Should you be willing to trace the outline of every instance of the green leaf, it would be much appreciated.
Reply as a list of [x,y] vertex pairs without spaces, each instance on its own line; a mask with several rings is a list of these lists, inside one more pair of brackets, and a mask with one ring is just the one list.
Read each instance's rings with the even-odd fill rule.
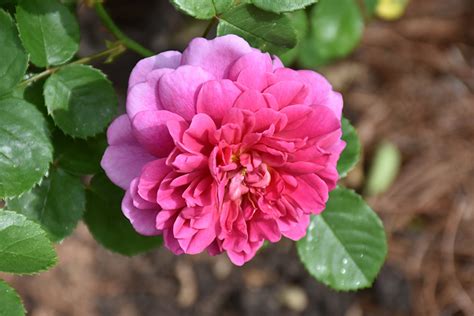
[[345,177],[350,170],[356,165],[360,158],[361,144],[355,129],[346,118],[342,118],[342,128],[343,134],[342,139],[346,142],[346,146],[340,157],[337,165],[337,169],[340,177],[341,178]]
[[306,7],[317,2],[317,0],[250,0],[254,5],[262,9],[267,11],[271,11],[277,13],[295,11]]
[[65,63],[72,58],[79,48],[79,40],[80,36],[78,24],[73,14],[69,11],[67,7],[56,0],[21,0],[17,7],[16,16],[18,27],[23,44],[26,49],[30,54],[31,60],[36,66],[43,67]]
[[219,14],[225,11],[233,5],[234,0],[171,0],[171,3],[179,10],[195,18],[200,19],[210,19]]
[[318,280],[336,290],[353,290],[368,287],[372,284],[384,261],[387,251],[387,242],[382,222],[358,194],[345,188],[337,188],[331,192],[325,211],[317,216],[312,216],[306,236],[297,242],[297,249],[301,260],[310,273]]
[[124,193],[121,189],[112,184],[104,174],[99,174],[93,177],[90,188],[87,192],[87,205],[84,219],[88,227],[94,238],[106,248],[110,250],[124,255],[131,256],[148,251],[162,244],[162,237],[149,237],[138,234],[123,214],[121,208],[121,203]]
[[0,8],[0,49],[1,53],[0,70],[0,95],[7,92],[15,86],[23,77],[26,71],[28,61],[28,57],[20,41],[16,27],[13,20],[9,14]]
[[46,270],[56,264],[57,260],[55,251],[45,231],[37,224],[29,220],[24,216],[15,212],[0,210],[0,271],[9,273],[30,274]]
[[369,169],[367,180],[364,190],[365,195],[374,195],[382,193],[389,189],[398,174],[401,163],[401,155],[399,149],[393,144],[389,142],[383,142],[377,146],[372,163]]
[[298,57],[299,51],[301,48],[301,43],[306,36],[308,31],[308,20],[307,15],[305,10],[301,10],[293,12],[287,14],[296,32],[298,42],[296,46],[290,50],[283,54],[279,56],[283,63],[288,66],[292,64],[296,59]]
[[111,83],[102,72],[89,66],[81,65],[70,65],[63,68],[49,77],[45,84],[44,89],[45,102],[49,113],[53,118],[57,126],[67,134],[74,137],[85,138],[96,135],[104,130],[111,120],[116,116],[117,106],[117,97]]
[[41,184],[21,196],[7,201],[7,208],[15,211],[40,224],[45,231],[48,232],[50,239],[54,241],[59,241],[71,234],[85,211],[85,191],[80,178],[72,176],[60,169],[52,169],[48,177],[43,180]]
[[310,32],[308,36],[302,44],[300,59],[302,66],[309,68],[314,68],[327,63],[335,59],[344,57],[353,51],[359,42],[361,38],[364,26],[363,18],[356,1],[352,0],[322,0],[310,10]]
[[0,100],[0,198],[10,197],[18,195],[28,190],[38,183],[48,170],[49,164],[52,160],[52,146],[50,141],[45,119],[39,111],[31,104],[19,99],[12,98]]
[[378,2],[378,0],[364,0],[364,4],[366,13],[370,16],[372,16],[375,12]]
[[251,5],[244,4],[236,7],[226,12],[220,16],[217,31],[218,36],[229,34],[235,34],[240,36],[247,40],[253,47],[275,54],[281,54],[296,46],[297,42],[296,34],[288,17],[261,10]]
[[86,140],[76,139],[67,136],[58,130],[57,129],[53,137],[53,142],[55,150],[55,160],[61,168],[71,173],[81,175],[95,174],[101,170],[100,163],[104,152],[107,146],[107,141],[104,133]]
[[21,300],[19,296],[16,291],[12,288],[5,282],[2,280],[0,280],[0,316],[24,316],[26,312],[24,308]]

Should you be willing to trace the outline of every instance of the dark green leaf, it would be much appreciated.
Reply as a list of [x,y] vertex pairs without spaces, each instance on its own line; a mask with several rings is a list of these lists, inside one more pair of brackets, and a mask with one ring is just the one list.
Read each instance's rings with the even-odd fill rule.
[[378,0],[364,0],[365,9],[368,15],[371,16],[373,15],[377,6],[378,2]]
[[44,89],[45,102],[49,112],[56,124],[67,134],[74,137],[85,138],[96,135],[104,130],[111,120],[115,117],[117,109],[117,97],[110,81],[100,71],[89,66],[81,65],[71,65],[65,67],[56,73],[49,77],[45,84]]
[[0,10],[0,53],[1,57],[0,66],[0,95],[6,93],[20,81],[24,75],[28,64],[28,57],[22,45],[18,36],[18,32],[12,18],[8,13],[1,9]]
[[22,100],[12,98],[0,100],[0,198],[10,197],[18,195],[28,190],[38,183],[48,170],[49,164],[52,160],[52,148],[45,120],[41,113],[32,105]]
[[24,316],[26,312],[24,308],[21,300],[16,291],[12,288],[5,282],[2,280],[0,280],[0,316]]
[[53,137],[53,142],[55,150],[55,160],[61,168],[71,173],[80,175],[95,174],[101,170],[100,163],[103,154],[107,146],[107,141],[104,134],[86,140],[76,139],[67,136],[57,130]]
[[123,214],[121,208],[121,203],[124,193],[121,189],[112,184],[104,174],[99,174],[93,177],[90,189],[87,192],[87,205],[84,219],[90,231],[96,240],[109,250],[125,255],[130,256],[148,251],[160,245],[162,241],[161,237],[149,237],[140,235],[135,231],[130,223]]
[[250,0],[254,5],[262,9],[267,11],[271,11],[277,13],[295,11],[306,7],[317,2],[317,0]]
[[210,19],[215,16],[225,11],[233,5],[234,0],[171,0],[171,3],[179,10],[185,13],[198,19]]
[[4,5],[12,3],[16,3],[18,1],[16,0],[0,0],[0,5]]
[[334,289],[339,290],[354,290],[371,286],[383,263],[387,252],[386,238],[382,222],[358,194],[345,188],[337,188],[331,192],[325,211],[317,216],[312,216],[306,236],[297,242],[297,247],[300,258],[308,270],[315,278]]
[[344,150],[341,155],[337,165],[337,169],[339,173],[340,178],[345,177],[350,170],[355,166],[359,159],[360,155],[361,144],[355,129],[346,118],[342,118],[342,128],[343,134],[342,139],[346,142],[346,146]]
[[72,176],[60,169],[52,169],[48,177],[43,180],[41,184],[21,196],[7,201],[8,208],[22,214],[28,218],[40,224],[46,232],[48,232],[51,240],[55,241],[59,241],[71,234],[80,219],[81,219],[85,209],[85,191],[80,178]]
[[244,4],[236,7],[226,12],[219,17],[219,24],[216,32],[220,36],[228,34],[235,34],[240,36],[247,40],[253,47],[275,54],[281,54],[294,47],[297,43],[296,34],[288,17],[261,10],[251,5]]
[[300,62],[302,66],[309,68],[314,68],[329,62],[334,59],[344,57],[353,51],[359,42],[363,32],[364,24],[362,16],[356,0],[321,0],[318,4],[311,9],[310,16],[310,31],[307,37],[303,40],[300,57]]
[[0,210],[0,271],[9,273],[30,274],[46,270],[56,264],[57,259],[55,251],[45,231],[37,224],[29,220],[24,216],[15,212]]
[[67,7],[56,0],[21,0],[17,8],[16,17],[21,39],[26,49],[30,54],[31,60],[36,66],[43,67],[61,64],[71,59],[78,50],[80,33],[78,24],[73,14],[69,11]]
[[307,15],[305,10],[301,10],[286,14],[290,19],[293,26],[296,32],[297,37],[298,41],[297,45],[293,48],[285,53],[279,56],[284,64],[288,66],[292,64],[296,59],[298,57],[299,51],[301,48],[301,43],[306,36],[308,31],[308,20]]

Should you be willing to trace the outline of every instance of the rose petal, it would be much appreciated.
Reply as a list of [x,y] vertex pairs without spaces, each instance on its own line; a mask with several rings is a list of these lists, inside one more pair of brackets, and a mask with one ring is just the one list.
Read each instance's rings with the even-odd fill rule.
[[133,200],[131,196],[130,191],[127,191],[122,201],[122,210],[124,214],[129,220],[132,225],[137,232],[143,235],[150,236],[158,235],[162,231],[157,230],[155,226],[155,219],[160,209],[140,209],[136,208],[133,204]]
[[159,98],[164,109],[182,116],[186,120],[190,121],[196,113],[196,104],[197,94],[201,85],[205,82],[214,79],[213,75],[199,67],[191,66],[182,66],[175,70],[175,71],[164,74],[161,78],[158,85],[158,90]]
[[148,163],[143,167],[139,178],[138,185],[138,193],[141,197],[147,201],[151,202],[156,203],[157,195],[157,191],[164,177],[172,171],[170,167],[166,165],[166,158],[155,160]]
[[132,120],[136,114],[142,111],[146,111],[161,110],[162,108],[160,101],[156,97],[156,93],[154,89],[146,82],[142,82],[137,84],[130,88],[128,92],[126,103],[126,107],[127,113]]
[[268,87],[264,92],[270,94],[274,96],[278,104],[280,109],[289,105],[302,104],[306,98],[308,94],[308,87],[303,83],[296,81],[281,81]]
[[133,69],[129,79],[129,88],[139,83],[145,82],[147,75],[151,72],[156,69],[163,68],[167,68],[176,69],[180,65],[181,59],[181,53],[177,51],[167,51],[157,55],[140,60]]
[[268,85],[266,73],[272,72],[272,61],[268,53],[265,54],[260,52],[254,51],[239,58],[232,66],[229,71],[229,79],[236,81],[249,89],[254,89],[261,92]]
[[174,142],[168,130],[167,122],[172,120],[179,121],[184,121],[183,117],[168,111],[163,110],[159,111],[143,111],[135,115],[133,122],[133,132],[138,142],[150,153],[157,157],[164,157],[168,156],[172,149],[175,147]]
[[222,119],[227,112],[233,105],[237,97],[241,94],[241,90],[230,80],[220,80],[222,81],[212,80],[203,84],[201,88],[198,96],[196,109],[198,113],[206,113],[215,121],[217,125],[220,125]]
[[132,133],[131,123],[129,118],[125,113],[115,119],[108,128],[107,133],[107,139],[109,145],[130,144],[135,144],[137,143]]
[[130,145],[127,144],[123,145],[112,145],[107,148],[101,161],[101,166],[105,171],[110,180],[115,184],[125,190],[129,188],[130,183],[134,178],[138,177],[142,168],[146,163],[157,158],[151,155],[138,145]]
[[203,38],[197,38],[193,39],[183,53],[182,62],[183,65],[191,65],[198,66],[213,74],[215,78],[222,79],[227,77],[228,69],[238,58],[252,51],[252,49],[246,41],[239,37],[234,35],[219,36],[212,40],[208,40]]

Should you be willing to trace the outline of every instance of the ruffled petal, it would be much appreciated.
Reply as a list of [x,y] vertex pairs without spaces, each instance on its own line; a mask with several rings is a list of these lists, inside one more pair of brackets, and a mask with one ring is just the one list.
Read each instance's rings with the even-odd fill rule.
[[112,182],[126,191],[129,187],[130,183],[134,178],[138,177],[143,166],[148,162],[156,159],[142,148],[133,136],[130,121],[126,115],[122,115],[113,122],[107,131],[107,135],[109,146],[106,150],[100,164]]
[[236,81],[241,85],[249,89],[254,89],[258,91],[261,91],[268,86],[266,74],[272,72],[272,61],[270,56],[267,52],[266,54],[256,51],[254,51],[239,58],[231,67],[229,71],[229,79]]
[[220,80],[222,81],[212,80],[203,84],[200,90],[197,101],[197,113],[205,113],[211,117],[219,126],[222,120],[222,119],[227,112],[233,105],[237,97],[241,94],[241,90],[230,80]]
[[157,157],[167,157],[174,147],[174,142],[170,134],[166,123],[171,120],[180,121],[184,121],[183,117],[168,111],[162,110],[160,111],[142,111],[135,116],[133,120],[133,132],[138,142],[150,153]]
[[158,93],[163,109],[177,114],[181,116],[186,120],[190,121],[196,113],[196,104],[197,94],[202,84],[210,80],[215,79],[213,75],[199,67],[193,66],[182,66],[175,70],[175,71],[164,74],[161,78],[158,85]]
[[134,206],[133,199],[129,190],[125,194],[125,195],[122,201],[122,210],[124,214],[129,220],[132,225],[137,232],[143,235],[150,236],[159,235],[162,231],[157,230],[155,224],[155,219],[157,215],[160,210],[157,204],[157,209],[140,209]]
[[129,88],[139,83],[145,82],[147,75],[151,72],[156,69],[163,68],[167,68],[176,69],[180,65],[181,59],[181,53],[177,51],[167,51],[157,55],[146,58],[139,61],[133,69],[129,79]]
[[244,39],[234,35],[219,36],[212,40],[208,40],[204,38],[197,38],[193,39],[183,53],[182,62],[183,65],[189,65],[198,66],[213,74],[216,79],[222,79],[227,77],[229,67],[240,57],[252,51],[252,49]]

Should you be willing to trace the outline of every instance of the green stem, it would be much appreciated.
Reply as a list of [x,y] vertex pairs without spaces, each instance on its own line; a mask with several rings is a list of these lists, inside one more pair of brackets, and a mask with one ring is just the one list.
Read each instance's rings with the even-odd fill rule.
[[155,54],[141,45],[124,34],[113,21],[112,19],[105,9],[101,2],[96,2],[94,5],[95,10],[102,22],[110,32],[128,48],[145,57],[149,57]]
[[108,57],[115,57],[123,53],[126,49],[122,42],[118,41],[112,44],[111,44],[109,48],[96,54],[84,57],[77,60],[68,64],[63,65],[47,69],[40,73],[36,74],[29,78],[19,83],[17,87],[20,87],[28,85],[42,78],[50,75],[64,67],[73,64],[87,64],[97,59]]
[[206,38],[210,31],[217,21],[217,18],[215,17],[213,17],[207,26],[204,32],[202,37]]

